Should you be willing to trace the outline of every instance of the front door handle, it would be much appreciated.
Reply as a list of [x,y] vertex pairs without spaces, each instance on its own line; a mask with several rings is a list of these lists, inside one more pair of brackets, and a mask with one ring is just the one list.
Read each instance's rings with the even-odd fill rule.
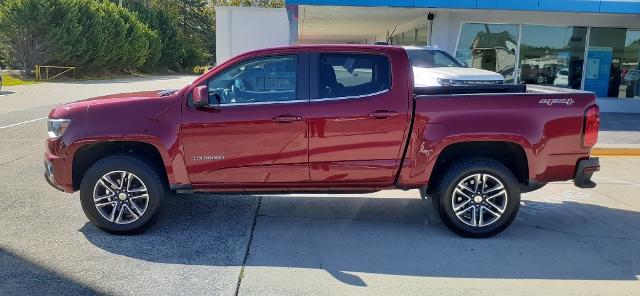
[[382,110],[377,110],[372,112],[371,112],[367,115],[370,117],[376,119],[383,119],[394,116],[398,115],[399,113],[394,111]]
[[302,117],[301,116],[297,116],[291,115],[285,114],[287,115],[279,115],[273,118],[273,122],[274,121],[282,123],[287,123],[297,121],[301,121],[302,119]]

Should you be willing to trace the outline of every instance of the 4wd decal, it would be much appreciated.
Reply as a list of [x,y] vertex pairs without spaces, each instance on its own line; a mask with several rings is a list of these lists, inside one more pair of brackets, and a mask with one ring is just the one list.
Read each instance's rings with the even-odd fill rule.
[[559,99],[545,98],[546,99],[541,99],[539,102],[539,104],[544,104],[550,106],[557,104],[563,104],[568,106],[573,104],[575,102],[574,99],[570,98],[563,99]]

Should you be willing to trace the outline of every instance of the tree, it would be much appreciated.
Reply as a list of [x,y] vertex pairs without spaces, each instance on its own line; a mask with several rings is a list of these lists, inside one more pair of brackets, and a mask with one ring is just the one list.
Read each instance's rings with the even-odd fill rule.
[[47,41],[48,27],[50,20],[50,16],[54,8],[53,1],[29,0],[5,0],[0,7],[0,44],[3,48],[2,49],[10,63],[17,65],[28,74],[34,67],[37,63],[41,63],[45,60],[47,53]]

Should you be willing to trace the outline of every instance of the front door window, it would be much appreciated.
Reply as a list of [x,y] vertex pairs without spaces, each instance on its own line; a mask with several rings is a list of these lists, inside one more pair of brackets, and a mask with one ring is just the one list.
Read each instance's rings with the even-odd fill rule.
[[209,91],[215,101],[221,105],[236,104],[282,102],[296,100],[296,74],[297,60],[295,56],[283,56],[277,57],[264,58],[252,60],[231,68],[209,82]]

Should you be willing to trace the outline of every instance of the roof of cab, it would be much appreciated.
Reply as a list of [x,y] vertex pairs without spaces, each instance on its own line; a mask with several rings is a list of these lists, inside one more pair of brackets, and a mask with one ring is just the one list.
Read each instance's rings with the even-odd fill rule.
[[325,50],[372,50],[389,51],[402,50],[403,47],[395,45],[382,45],[360,44],[295,44],[297,45],[282,46],[272,47],[250,51],[245,54],[253,54],[262,52],[277,51],[282,51],[299,49],[306,49],[318,51]]

